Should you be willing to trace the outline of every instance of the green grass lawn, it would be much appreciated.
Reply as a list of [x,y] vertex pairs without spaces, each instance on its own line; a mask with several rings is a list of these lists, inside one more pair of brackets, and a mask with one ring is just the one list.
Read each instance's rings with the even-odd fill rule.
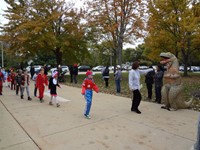
[[[189,73],[189,76],[187,77],[182,77],[182,82],[184,86],[184,92],[186,97],[191,97],[191,93],[193,93],[193,91],[200,89],[200,73]],[[94,80],[96,84],[99,88],[102,93],[112,94],[114,95],[116,94],[116,90],[113,73],[110,73],[109,86],[108,88],[105,88],[105,83],[103,79],[101,74],[95,74],[94,76]],[[131,98],[131,95],[129,90],[128,81],[128,72],[123,72],[122,74],[121,89],[121,93],[119,96],[127,97]],[[66,81],[64,84],[71,86],[80,87],[81,89],[81,85],[86,76],[83,74],[81,74],[77,76],[78,83],[76,84],[74,84],[70,83],[70,77],[69,75],[65,76]],[[144,77],[142,74],[141,79],[141,83],[143,86],[142,90],[141,88],[142,100],[144,101],[146,100],[147,94],[146,84],[144,82]],[[191,107],[191,109],[195,110],[200,111],[200,100],[197,100],[195,99]],[[153,102],[155,98],[154,89],[153,87],[153,89]],[[80,91],[81,93],[81,90]]]

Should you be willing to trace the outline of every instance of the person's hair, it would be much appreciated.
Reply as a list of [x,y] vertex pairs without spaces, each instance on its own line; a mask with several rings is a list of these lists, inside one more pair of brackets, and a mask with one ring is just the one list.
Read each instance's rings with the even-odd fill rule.
[[139,66],[139,61],[136,61],[132,63],[132,69],[136,70]]
[[41,67],[39,71],[40,72],[45,69],[42,67]]
[[163,66],[160,64],[157,65],[157,66],[159,70],[163,71]]

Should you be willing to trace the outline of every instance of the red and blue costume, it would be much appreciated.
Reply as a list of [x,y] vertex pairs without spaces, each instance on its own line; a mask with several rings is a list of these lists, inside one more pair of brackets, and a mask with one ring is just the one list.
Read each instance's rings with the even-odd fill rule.
[[[82,86],[82,92],[81,92],[83,96],[84,94],[86,102],[86,107],[84,115],[87,116],[89,115],[91,107],[92,102],[93,90],[98,93],[99,92],[99,88],[97,86],[94,82],[92,78],[87,77],[87,78],[84,79]],[[87,75],[92,75],[92,72],[91,71],[87,71],[86,75],[89,76]]]

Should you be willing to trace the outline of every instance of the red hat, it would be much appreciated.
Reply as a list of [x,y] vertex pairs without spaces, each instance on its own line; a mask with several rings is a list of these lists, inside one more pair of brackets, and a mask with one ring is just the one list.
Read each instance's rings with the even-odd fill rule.
[[79,66],[75,63],[74,66],[75,67]]
[[87,69],[86,76],[91,75],[93,75],[92,71],[88,70]]

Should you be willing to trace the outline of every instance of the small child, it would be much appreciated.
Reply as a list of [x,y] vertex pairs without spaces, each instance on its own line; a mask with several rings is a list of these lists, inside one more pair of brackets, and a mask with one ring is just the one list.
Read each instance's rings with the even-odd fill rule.
[[27,97],[29,98],[27,98],[29,101],[33,99],[31,98],[30,97],[30,92],[29,88],[30,82],[30,78],[28,73],[27,70],[24,70],[23,72],[21,86],[21,98],[22,100],[24,95],[24,91],[25,89],[27,93]]
[[37,77],[39,73],[39,71],[36,71],[33,76],[32,79],[34,82],[34,87],[35,85],[34,90],[34,96],[37,97],[37,90],[36,83]]
[[11,89],[11,74],[8,74],[7,81],[9,89],[10,87]]
[[99,92],[99,88],[97,86],[94,82],[93,78],[93,74],[92,72],[88,70],[86,73],[86,77],[87,76],[84,80],[82,86],[82,95],[84,95],[86,102],[86,106],[84,114],[85,118],[90,119],[91,119],[90,115],[89,115],[91,107],[92,102],[93,90],[98,93]]
[[58,72],[56,71],[52,73],[52,76],[49,80],[49,86],[51,97],[49,104],[49,105],[53,105],[52,100],[53,102],[53,97],[54,97],[56,104],[57,107],[60,107],[60,105],[57,99],[56,100],[57,94],[56,90],[58,85],[59,88],[60,86],[58,83]]

